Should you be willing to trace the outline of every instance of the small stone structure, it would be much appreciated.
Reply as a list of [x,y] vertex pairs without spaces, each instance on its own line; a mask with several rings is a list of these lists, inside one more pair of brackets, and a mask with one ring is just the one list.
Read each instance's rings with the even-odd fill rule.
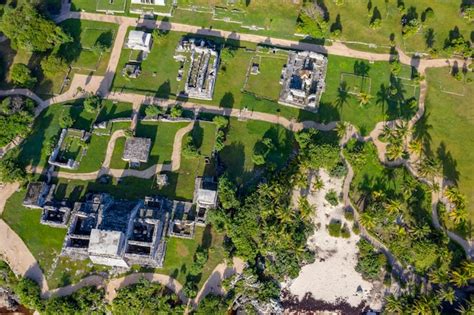
[[[62,168],[73,169],[77,169],[79,166],[79,162],[70,158],[66,160],[62,160],[61,153],[60,155],[62,149],[68,149],[63,147],[66,137],[72,137],[77,138],[81,141],[85,143],[90,139],[91,134],[83,130],[73,129],[72,127],[67,129],[62,129],[59,140],[56,146],[48,160],[48,164]],[[84,153],[82,149],[80,155]]]
[[130,137],[132,138],[127,138],[125,143],[125,147],[122,158],[125,161],[129,162],[130,167],[139,167],[141,163],[147,163],[151,145],[151,139],[147,138]]
[[122,76],[129,78],[136,78],[140,76],[141,72],[141,67],[139,63],[137,63],[129,62],[128,64],[127,62],[122,70]]
[[325,79],[327,68],[327,59],[324,55],[308,51],[301,52],[290,52],[288,58],[287,64],[283,67],[280,83],[282,87],[278,103],[285,105],[316,110],[318,109],[320,98],[325,89]]
[[60,202],[52,201],[54,202],[48,202],[48,204],[43,207],[40,223],[46,225],[59,228],[67,228],[67,224],[71,213],[71,208],[66,205],[68,204],[64,201]]
[[51,185],[44,182],[30,182],[27,187],[27,191],[25,197],[23,201],[23,206],[28,208],[35,209],[42,209],[42,208],[46,202],[49,193],[51,189]]
[[207,213],[209,209],[217,208],[217,183],[213,177],[196,177],[195,182],[194,200],[193,201],[196,205],[196,223],[200,225],[205,226],[207,217]]
[[[184,96],[197,99],[212,100],[218,70],[219,58],[219,52],[214,42],[205,39],[187,38],[183,38],[179,43],[176,49],[176,53],[174,57],[177,61],[182,62],[182,69],[185,62],[188,58],[190,63],[185,86]],[[178,77],[179,81],[182,76],[179,72]]]
[[164,6],[166,5],[165,0],[131,0],[131,3],[134,4],[154,5]]
[[148,53],[150,52],[152,43],[152,38],[151,34],[146,32],[133,30],[129,32],[126,44],[126,47],[133,50],[139,50]]
[[168,235],[170,236],[189,239],[194,238],[195,228],[196,223],[195,220],[195,216],[193,204],[188,202],[174,201],[172,203],[172,219],[169,223],[169,230]]

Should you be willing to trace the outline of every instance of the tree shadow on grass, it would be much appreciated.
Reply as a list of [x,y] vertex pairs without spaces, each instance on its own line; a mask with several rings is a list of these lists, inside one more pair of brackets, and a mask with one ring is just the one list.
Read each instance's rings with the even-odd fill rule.
[[166,98],[170,98],[171,94],[171,87],[170,80],[168,79],[162,84],[160,86],[157,91],[155,95],[157,97]]
[[454,158],[449,150],[448,151],[444,141],[442,141],[438,147],[436,151],[437,157],[441,160],[443,167],[443,176],[447,178],[451,181],[456,185],[458,184],[460,172],[457,169],[457,162]]
[[200,124],[198,120],[194,125],[192,132],[192,135],[193,143],[199,151],[203,143],[204,134],[204,130]]
[[202,236],[201,243],[200,247],[204,250],[206,251],[211,247],[213,238],[212,234],[211,225],[207,224],[205,228]]
[[234,93],[228,92],[226,92],[222,98],[219,103],[219,107],[228,108],[233,108],[235,101],[233,94]]

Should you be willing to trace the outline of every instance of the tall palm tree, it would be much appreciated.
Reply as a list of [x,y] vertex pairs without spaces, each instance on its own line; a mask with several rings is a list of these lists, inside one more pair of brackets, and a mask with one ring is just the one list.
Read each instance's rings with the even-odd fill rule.
[[448,273],[444,271],[439,269],[435,269],[430,272],[428,276],[429,276],[429,280],[433,283],[438,284],[443,284],[449,282],[449,275]]
[[366,212],[364,212],[360,217],[360,222],[364,227],[368,229],[372,229],[375,228],[376,224],[375,219],[370,213]]
[[426,178],[429,180],[433,181],[434,177],[440,175],[441,173],[441,165],[439,161],[431,158],[424,158],[418,166],[418,171],[421,176]]
[[421,157],[423,153],[423,142],[418,139],[414,139],[409,143],[408,148],[408,150],[413,154],[419,158],[417,159],[421,158]]
[[316,176],[312,184],[312,191],[317,191],[323,188],[324,187],[324,183],[320,177],[318,176]]
[[405,306],[402,300],[403,299],[398,298],[393,295],[390,295],[384,298],[386,303],[385,306],[385,310],[391,313],[395,313],[402,314],[405,310]]
[[295,213],[292,209],[284,207],[280,207],[280,206],[276,208],[276,215],[279,220],[283,223],[288,223],[292,222],[295,217]]
[[457,298],[455,294],[455,290],[451,287],[445,287],[447,288],[443,288],[438,291],[438,296],[440,300],[448,302],[451,305],[455,302]]
[[403,147],[401,144],[390,143],[387,147],[386,153],[386,157],[390,160],[395,161],[393,160],[397,160],[403,157],[404,152]]
[[384,137],[387,142],[392,142],[395,137],[395,130],[390,127],[389,124],[384,124],[382,134],[383,138]]
[[399,122],[401,123],[397,123],[396,128],[396,133],[399,138],[401,138],[406,148],[406,140],[408,136],[409,136],[411,131],[407,122],[403,121]]
[[465,209],[466,208],[455,208],[457,209],[453,209],[448,213],[448,217],[457,225],[467,221],[468,217],[467,212]]
[[308,219],[316,210],[315,206],[310,204],[307,199],[307,198],[300,196],[298,200],[298,210],[299,208],[301,218],[304,220]]
[[392,200],[394,199],[390,200],[389,201],[385,206],[385,208],[389,213],[394,214],[398,214],[402,212],[402,210],[403,204],[398,200]]
[[349,123],[345,121],[339,121],[336,125],[335,130],[337,134],[337,135],[341,140],[345,135],[349,126]]
[[451,272],[450,282],[460,288],[468,285],[471,278],[469,273],[464,271],[463,270],[458,268],[458,269],[455,270]]

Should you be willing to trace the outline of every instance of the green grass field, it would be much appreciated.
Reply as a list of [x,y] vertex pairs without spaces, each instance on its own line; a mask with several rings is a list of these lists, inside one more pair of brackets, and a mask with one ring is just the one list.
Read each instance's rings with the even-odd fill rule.
[[[118,29],[118,25],[113,23],[108,23],[85,20],[69,19],[60,24],[64,31],[74,38],[74,42],[63,44],[59,50],[59,54],[64,57],[67,62],[70,63],[75,72],[79,73],[88,74],[93,71],[95,75],[104,75],[107,67],[115,36]],[[106,47],[106,51],[101,53],[91,50],[96,43],[101,43],[103,47]]]
[[[139,170],[140,169],[145,169],[153,165],[161,163],[170,163],[170,161],[173,149],[174,138],[177,131],[187,125],[185,122],[181,123],[151,122],[140,122],[137,127],[135,136],[140,137],[148,138],[152,139],[152,146],[150,152],[149,158],[147,163],[141,163]],[[111,168],[124,169],[128,168],[128,162],[124,161],[121,159],[125,146],[125,138],[124,137],[117,139],[111,163]]]
[[[448,36],[450,31],[457,27],[466,39],[471,39],[472,24],[470,25],[468,21],[460,16],[460,7],[461,1],[452,1],[410,0],[398,1],[404,3],[406,10],[411,14],[416,15],[420,21],[423,13],[427,8],[431,8],[434,13],[433,18],[427,19],[418,34],[412,36],[405,40],[401,36],[402,25],[401,20],[402,15],[397,7],[397,1],[371,0],[369,3],[372,6],[370,12],[367,2],[355,1],[345,1],[342,6],[338,6],[332,1],[325,1],[330,17],[330,25],[335,23],[339,17],[339,22],[342,27],[341,39],[351,41],[358,41],[362,42],[388,46],[390,43],[390,34],[394,33],[396,42],[407,52],[414,52],[427,51],[430,47],[426,44],[432,40],[431,47],[439,50],[443,48],[444,42]],[[380,12],[382,23],[380,29],[370,29],[369,23],[375,8]],[[433,35],[429,35],[431,28],[433,31]],[[426,38],[432,38],[430,41]],[[359,49],[364,48],[361,45]]]
[[2,217],[7,223],[20,237],[25,243],[33,255],[38,261],[40,267],[46,274],[50,269],[56,256],[60,253],[66,232],[66,229],[54,228],[40,224],[41,210],[34,210],[22,207],[22,202],[27,191],[22,191],[14,194],[7,202]]
[[224,148],[220,153],[221,159],[225,166],[230,178],[236,181],[238,185],[248,185],[258,178],[260,173],[261,167],[256,167],[253,162],[252,158],[256,144],[264,138],[271,138],[276,148],[271,151],[268,158],[268,162],[274,163],[278,168],[285,164],[293,148],[293,134],[281,126],[259,121],[252,121],[242,122],[232,118],[229,125],[229,130]]
[[[398,78],[391,79],[389,62],[377,62],[371,63],[361,60],[330,55],[326,80],[326,90],[322,97],[318,114],[281,105],[272,100],[277,100],[281,88],[279,81],[281,69],[285,61],[283,52],[276,55],[252,51],[256,48],[255,44],[235,41],[226,44],[239,46],[243,49],[234,50],[234,57],[230,59],[220,68],[212,101],[200,101],[197,102],[230,108],[247,108],[252,111],[260,111],[280,115],[289,119],[304,120],[314,120],[326,123],[337,120],[345,120],[354,124],[366,135],[379,121],[401,117],[411,117],[417,108],[406,108],[406,102],[412,97],[417,97],[418,92],[411,79],[411,67],[403,66]],[[117,73],[113,85],[113,90],[146,94],[166,98],[174,98],[182,90],[183,82],[176,82],[176,76],[180,65],[173,60],[175,46],[183,34],[171,32],[154,45],[150,54],[142,65],[143,73],[138,79],[127,79]],[[348,78],[348,87],[354,91],[362,89],[373,96],[371,103],[361,107],[355,95],[351,95],[342,102],[337,102],[342,78]],[[392,84],[399,87],[399,93],[383,103],[376,97],[383,84],[386,88]],[[255,76],[251,74],[248,82],[244,87],[247,70],[252,60],[257,60],[261,56],[261,73]],[[128,60],[131,51],[123,50],[118,68],[122,68]],[[369,77],[363,83],[356,81],[353,75]],[[249,93],[241,92],[245,88]]]
[[126,8],[126,4],[129,0],[112,0],[114,1],[106,0],[98,0],[97,2],[96,9],[100,11],[108,11],[121,12],[125,12]]
[[[455,80],[449,72],[449,68],[439,68],[427,70],[428,92],[426,102],[426,118],[419,123],[419,128],[426,136],[431,154],[440,158],[443,162],[445,176],[451,181],[458,184],[461,192],[467,196],[470,221],[474,220],[474,138],[472,137],[474,128],[474,104],[472,100],[474,96],[474,83],[465,83]],[[468,77],[474,80],[474,74],[469,72]]]

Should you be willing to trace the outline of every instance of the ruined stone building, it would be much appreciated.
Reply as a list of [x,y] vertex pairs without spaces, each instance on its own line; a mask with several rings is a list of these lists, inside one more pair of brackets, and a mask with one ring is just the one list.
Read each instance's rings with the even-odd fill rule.
[[[185,87],[185,96],[192,98],[208,100],[212,100],[218,70],[219,58],[219,52],[214,42],[205,39],[183,38],[178,45],[176,52],[175,59],[182,61],[189,60],[189,67]],[[184,53],[190,56],[186,57],[179,53]]]
[[217,183],[213,177],[196,177],[195,182],[194,200],[193,201],[196,205],[196,222],[201,225],[205,225],[208,211],[210,209],[216,208],[217,204]]
[[289,52],[288,60],[282,71],[280,83],[282,86],[278,103],[285,105],[316,110],[318,109],[321,96],[325,89],[325,79],[327,68],[327,59],[324,55],[308,51],[301,52]]

